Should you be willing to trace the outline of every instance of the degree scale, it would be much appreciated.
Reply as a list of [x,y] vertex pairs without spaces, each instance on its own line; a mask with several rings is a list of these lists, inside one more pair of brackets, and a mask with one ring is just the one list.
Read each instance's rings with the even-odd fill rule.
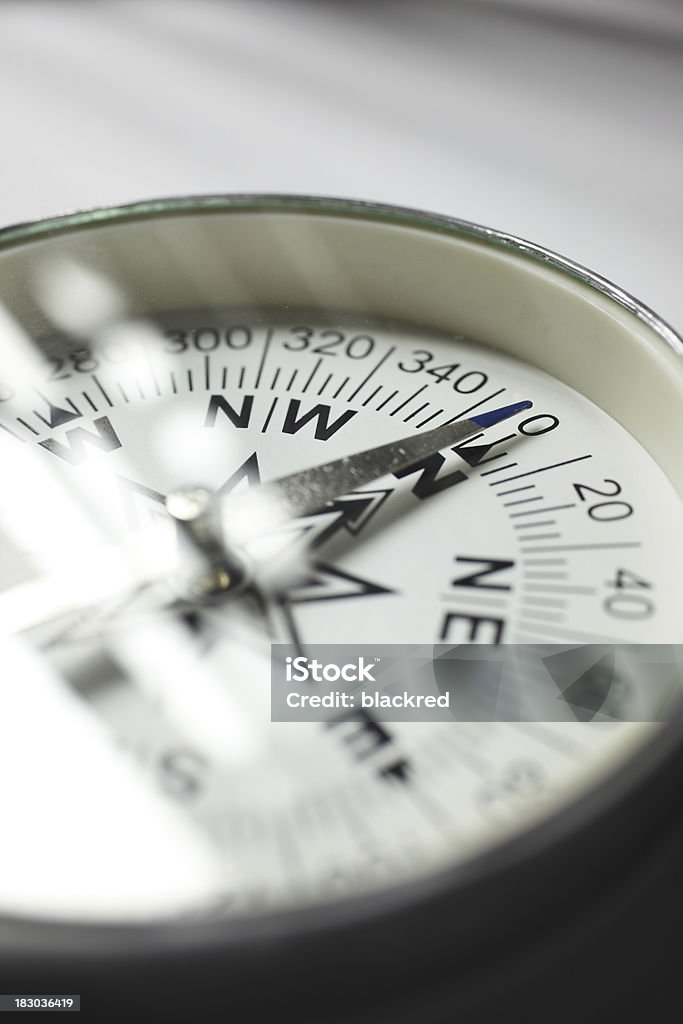
[[[569,708],[562,721],[529,710],[514,721],[372,722],[373,743],[349,733],[349,723],[270,722],[268,700],[270,643],[287,643],[302,657],[310,644],[591,645],[643,645],[627,675],[638,708],[658,652],[678,643],[682,585],[681,339],[655,315],[608,282],[553,254],[502,233],[430,214],[340,200],[237,196],[158,201],[19,226],[0,233],[2,503],[3,758],[11,775],[4,816],[11,823],[0,860],[0,960],[6,985],[89,992],[115,1015],[133,996],[162,1019],[190,1019],[191,1008],[231,1005],[231,1012],[266,1019],[293,1000],[301,1020],[439,1020],[459,1007],[497,1013],[483,978],[504,977],[526,942],[531,948],[637,861],[643,838],[673,821],[681,736],[649,709],[632,722]],[[294,479],[299,502],[263,527],[262,495],[281,497]],[[324,476],[323,499],[309,498]]]

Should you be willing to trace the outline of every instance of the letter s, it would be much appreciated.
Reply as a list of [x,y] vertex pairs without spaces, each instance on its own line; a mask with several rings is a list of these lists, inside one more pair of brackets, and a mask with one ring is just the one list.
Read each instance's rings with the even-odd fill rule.
[[299,682],[307,680],[309,675],[307,658],[303,656],[300,656],[293,660],[292,666],[295,674],[292,675],[293,680]]

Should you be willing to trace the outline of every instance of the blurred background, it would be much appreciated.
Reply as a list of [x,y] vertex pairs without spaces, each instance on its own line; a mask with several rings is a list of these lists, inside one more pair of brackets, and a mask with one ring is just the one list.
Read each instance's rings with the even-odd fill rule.
[[677,0],[229,0],[0,0],[0,225],[91,206],[178,194],[271,191],[339,195],[415,206],[469,219],[532,239],[586,265],[625,287],[683,330],[681,266],[683,119],[683,3]]

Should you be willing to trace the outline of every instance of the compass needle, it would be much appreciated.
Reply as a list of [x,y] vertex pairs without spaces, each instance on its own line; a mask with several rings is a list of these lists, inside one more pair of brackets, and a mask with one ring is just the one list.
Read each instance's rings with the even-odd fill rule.
[[531,401],[523,401],[393,442],[341,458],[270,482],[242,496],[228,496],[222,499],[221,516],[227,536],[242,539],[287,519],[314,514],[335,500],[384,476],[400,473],[421,460],[436,455],[440,451],[479,434],[485,428],[494,425],[531,408]]
[[479,435],[484,428],[494,425],[533,407],[531,401],[523,401],[464,420],[344,457],[252,488],[245,492],[214,498],[203,488],[186,488],[170,494],[165,501],[168,512],[191,536],[217,574],[212,591],[228,590],[232,585],[231,571],[226,561],[228,554],[238,558],[240,550],[247,544],[253,560],[255,553],[254,540],[262,541],[261,551],[256,553],[256,560],[262,563],[276,556],[277,544],[267,543],[279,526],[289,520],[314,515],[349,493],[390,474],[404,472],[421,459],[432,457],[442,449]]

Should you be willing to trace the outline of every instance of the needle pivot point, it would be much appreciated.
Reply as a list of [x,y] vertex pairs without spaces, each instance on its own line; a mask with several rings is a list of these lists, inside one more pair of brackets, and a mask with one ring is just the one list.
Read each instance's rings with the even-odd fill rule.
[[235,588],[244,578],[233,558],[229,558],[222,533],[218,511],[212,492],[200,485],[175,491],[168,495],[165,502],[167,511],[203,558],[207,570],[189,587],[194,598],[208,600]]
[[173,519],[186,523],[196,520],[206,511],[211,500],[211,492],[202,487],[191,487],[176,491],[168,495],[165,502],[167,510]]

